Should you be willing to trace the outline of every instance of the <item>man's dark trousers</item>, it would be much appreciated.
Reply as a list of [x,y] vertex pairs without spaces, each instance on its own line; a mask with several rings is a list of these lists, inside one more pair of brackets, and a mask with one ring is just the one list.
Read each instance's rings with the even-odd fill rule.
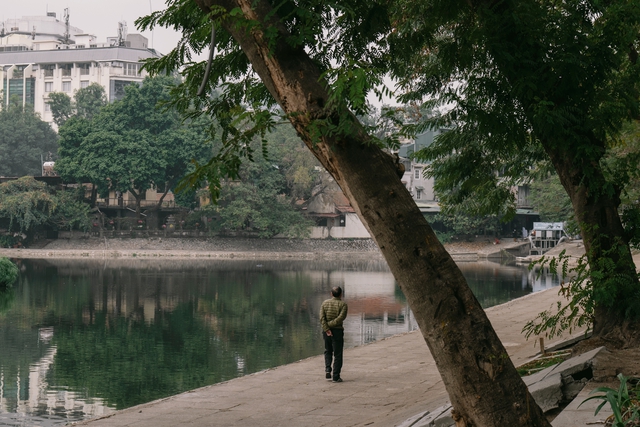
[[344,329],[335,329],[331,329],[332,336],[328,336],[323,330],[323,335],[325,346],[324,356],[326,372],[332,372],[332,358],[333,360],[333,380],[339,379],[343,362],[344,333]]

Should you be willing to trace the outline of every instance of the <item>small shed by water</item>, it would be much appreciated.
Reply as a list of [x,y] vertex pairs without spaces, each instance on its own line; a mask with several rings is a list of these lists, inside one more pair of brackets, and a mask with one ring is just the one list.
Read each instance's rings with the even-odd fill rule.
[[529,240],[531,244],[530,251],[530,255],[542,255],[550,249],[554,247],[563,240],[567,238],[567,235],[564,229],[564,222],[533,222],[533,228],[529,235]]

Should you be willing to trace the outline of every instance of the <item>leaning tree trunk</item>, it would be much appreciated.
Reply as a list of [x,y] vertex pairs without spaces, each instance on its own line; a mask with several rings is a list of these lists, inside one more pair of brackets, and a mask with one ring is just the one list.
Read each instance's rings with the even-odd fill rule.
[[338,183],[377,243],[397,281],[407,298],[425,340],[436,362],[454,408],[454,416],[459,426],[549,426],[548,422],[532,398],[485,314],[456,265],[440,243],[398,177],[392,158],[373,145],[354,116],[351,134],[340,138],[324,136],[320,141],[313,141],[308,127],[314,119],[336,120],[337,115],[351,114],[345,108],[330,115],[324,110],[329,94],[315,65],[302,49],[293,48],[285,42],[286,32],[266,1],[242,0],[195,0],[207,14],[214,4],[229,10],[240,7],[246,18],[276,28],[280,35],[277,41],[268,40],[256,25],[249,33],[246,26],[235,26],[231,21],[223,21],[223,26],[237,41],[268,89],[290,118],[300,137]]
[[[598,272],[591,279],[594,287],[593,296],[595,303],[593,333],[594,337],[602,339],[617,347],[636,345],[640,339],[640,331],[637,319],[629,318],[626,312],[630,298],[637,294],[640,287],[633,259],[619,214],[618,207],[620,203],[619,190],[615,190],[611,193],[606,192],[607,184],[598,160],[576,160],[575,151],[566,146],[563,150],[561,143],[543,144],[571,201],[582,235],[588,261],[591,272]],[[592,146],[604,145],[593,142]]]

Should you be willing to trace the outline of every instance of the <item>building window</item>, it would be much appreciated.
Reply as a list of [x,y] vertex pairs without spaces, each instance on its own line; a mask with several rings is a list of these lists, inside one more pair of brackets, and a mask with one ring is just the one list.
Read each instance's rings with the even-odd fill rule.
[[46,102],[45,103],[45,112],[50,112],[51,110],[51,106],[48,101]]
[[67,82],[62,82],[62,91],[65,92],[71,92],[71,82],[69,81],[65,81]]
[[89,75],[90,71],[90,63],[80,63],[82,64],[77,64],[77,67],[79,70],[80,75]]
[[326,217],[316,217],[315,220],[316,226],[321,227],[326,227],[328,226],[328,222]]
[[125,64],[124,65],[124,73],[125,75],[134,76],[138,76],[140,71],[140,64],[136,63],[127,63]]
[[527,185],[521,185],[523,186],[518,186],[518,190],[517,194],[518,198],[518,206],[529,206],[529,186]]
[[80,87],[83,88],[85,88],[89,86],[89,81],[81,81],[80,83]]
[[10,100],[12,96],[17,96],[22,102],[23,98],[26,104],[34,105],[35,99],[35,78],[29,77],[30,78],[8,79],[2,79],[3,83],[2,87],[4,95],[5,93]]
[[53,82],[45,82],[45,92],[52,92],[53,88]]
[[422,169],[420,168],[415,168],[414,173],[414,179],[421,179],[421,175]]
[[419,200],[422,198],[422,190],[418,189],[416,191],[416,199]]

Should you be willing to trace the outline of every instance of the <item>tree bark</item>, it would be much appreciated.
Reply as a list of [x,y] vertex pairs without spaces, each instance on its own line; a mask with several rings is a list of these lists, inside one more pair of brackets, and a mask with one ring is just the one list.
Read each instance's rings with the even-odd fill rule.
[[136,219],[140,220],[141,214],[141,204],[142,192],[136,192],[135,190],[131,189],[129,190],[134,197],[136,201]]
[[[610,260],[604,280],[593,278],[595,304],[593,331],[593,336],[606,342],[615,347],[636,346],[640,339],[640,333],[637,320],[627,318],[625,311],[628,306],[625,302],[628,298],[638,292],[640,284],[635,270],[635,266],[618,210],[620,204],[619,191],[608,194],[603,191],[606,180],[597,160],[577,162],[571,149],[563,149],[561,144],[543,144],[570,198],[581,230],[588,261],[591,271],[602,271],[602,260]],[[610,299],[609,304],[604,303],[606,299]],[[602,145],[594,142],[593,146]]]
[[[640,286],[630,250],[618,211],[621,190],[607,181],[601,163],[606,150],[605,137],[597,137],[592,128],[598,126],[589,123],[597,109],[595,105],[584,104],[580,95],[586,88],[571,79],[559,80],[549,87],[543,82],[549,77],[543,72],[537,73],[545,77],[538,79],[533,70],[549,70],[548,65],[556,59],[548,50],[548,44],[544,38],[544,11],[538,10],[538,17],[528,9],[542,8],[539,2],[531,1],[526,3],[514,1],[484,4],[484,9],[476,13],[476,17],[486,31],[485,37],[493,42],[488,44],[494,64],[510,86],[510,92],[522,107],[536,138],[540,141],[571,200],[584,242],[593,285],[594,313],[593,337],[618,347],[637,345],[640,341],[640,318],[629,316],[631,304],[637,303]],[[555,111],[571,111],[574,119],[559,123],[550,123],[550,116],[540,114],[541,99]],[[572,70],[560,55],[559,69]],[[523,4],[528,5],[523,9],[517,9]]]
[[168,193],[168,192],[170,188],[170,181],[166,181],[168,182],[165,182],[165,188],[163,193],[160,199],[158,200],[154,209],[159,211],[162,207],[162,204],[164,199]]
[[90,204],[91,208],[94,208],[96,206],[97,202],[98,190],[96,185],[94,184],[92,184],[91,197]]
[[[263,82],[286,113],[301,138],[338,183],[378,245],[412,309],[424,338],[434,358],[450,397],[459,426],[546,426],[550,425],[529,393],[480,305],[454,262],[438,240],[396,173],[393,158],[369,142],[369,138],[355,118],[346,110],[328,112],[324,109],[329,95],[316,66],[302,49],[293,48],[284,41],[287,34],[267,2],[248,0],[195,0],[207,14],[213,5],[222,6],[228,11],[239,7],[246,18],[278,30],[278,40],[268,40],[257,25],[249,33],[245,27],[236,26],[231,20],[223,20],[223,26],[239,44]],[[308,129],[314,119],[337,120],[338,115],[349,114],[353,124],[351,132],[343,137],[324,137],[319,141],[313,141]]]

